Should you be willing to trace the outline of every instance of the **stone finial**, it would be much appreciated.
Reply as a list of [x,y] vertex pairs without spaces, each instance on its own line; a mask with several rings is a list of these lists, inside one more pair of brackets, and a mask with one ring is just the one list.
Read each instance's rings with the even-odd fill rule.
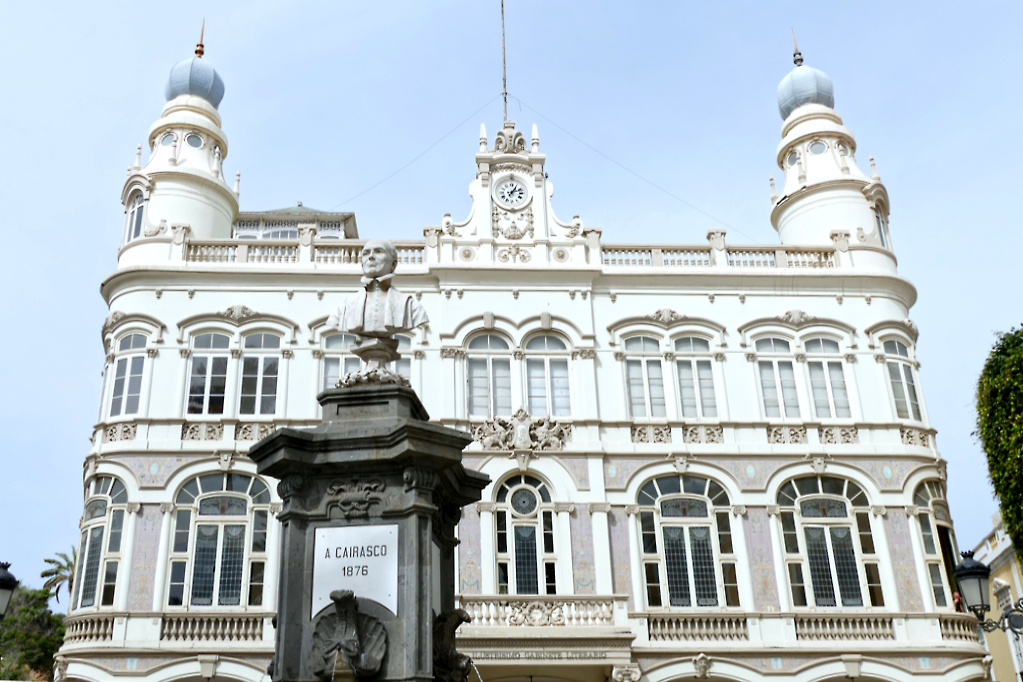
[[532,126],[531,142],[532,146],[532,153],[539,153],[539,142],[538,129],[535,123]]
[[240,190],[240,176],[241,174],[239,170],[236,175],[233,191],[236,197],[239,196]]
[[141,166],[141,151],[142,147],[141,143],[137,146],[136,157],[133,166],[131,170],[140,170]]
[[872,172],[871,181],[879,181],[880,179],[876,169],[874,157],[869,155],[869,160]]
[[772,204],[776,204],[778,200],[778,197],[773,176],[769,176],[769,181],[771,189],[771,198]]
[[479,152],[487,152],[487,136],[485,126],[485,124],[481,123],[480,128],[480,134],[479,141],[480,147]]

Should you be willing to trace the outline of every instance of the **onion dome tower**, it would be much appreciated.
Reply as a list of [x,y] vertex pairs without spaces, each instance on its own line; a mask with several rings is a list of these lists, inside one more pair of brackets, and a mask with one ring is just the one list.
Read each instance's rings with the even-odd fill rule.
[[782,244],[805,245],[830,245],[845,240],[851,245],[874,246],[886,251],[891,251],[891,241],[887,229],[889,205],[887,192],[874,170],[869,178],[857,164],[855,139],[834,108],[834,93],[831,79],[823,72],[803,64],[803,58],[796,44],[794,55],[795,68],[780,81],[777,91],[779,111],[783,120],[782,139],[777,149],[777,163],[785,175],[781,190],[773,196],[772,224],[778,232]]
[[166,102],[161,117],[151,126],[148,137],[150,156],[144,167],[140,167],[140,153],[125,184],[122,196],[126,209],[126,223],[123,256],[128,247],[141,246],[149,242],[162,242],[186,232],[194,238],[207,239],[230,238],[238,210],[237,182],[233,190],[225,181],[222,164],[228,153],[228,143],[217,108],[225,93],[224,82],[209,62],[203,59],[204,48],[201,35],[193,57],[179,62],[172,67],[165,89]]

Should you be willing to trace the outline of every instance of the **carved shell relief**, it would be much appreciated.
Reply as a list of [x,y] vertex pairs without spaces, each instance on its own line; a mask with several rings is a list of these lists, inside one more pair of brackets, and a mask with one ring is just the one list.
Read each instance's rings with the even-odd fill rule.
[[493,152],[520,154],[526,152],[526,144],[524,136],[522,132],[509,127],[501,130],[496,134],[495,138]]

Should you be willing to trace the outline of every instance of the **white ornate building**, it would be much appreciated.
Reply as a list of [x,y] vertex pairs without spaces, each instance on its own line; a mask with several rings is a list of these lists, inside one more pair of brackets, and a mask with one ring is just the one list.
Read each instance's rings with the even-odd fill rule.
[[[579,219],[556,218],[537,129],[527,136],[508,121],[491,138],[481,129],[469,217],[425,228],[423,241],[399,242],[398,287],[419,297],[432,322],[403,343],[400,365],[435,420],[474,433],[464,461],[494,481],[459,525],[458,592],[473,621],[460,629],[461,644],[486,680],[657,682],[693,677],[719,680],[838,679],[952,682],[982,678],[987,670],[971,616],[955,613],[951,580],[956,544],[945,496],[945,476],[915,359],[914,286],[898,274],[886,189],[834,109],[831,81],[797,57],[797,65],[778,87],[783,135],[775,159],[783,175],[769,216],[780,238],[773,246],[736,246],[717,230],[702,244],[623,244]],[[359,361],[346,351],[350,339],[324,326],[329,308],[359,286],[361,244],[353,215],[302,208],[239,214],[238,187],[223,176],[228,144],[217,109],[225,86],[207,61],[191,58],[173,67],[162,117],[150,127],[148,162],[138,157],[121,191],[126,216],[117,268],[101,284],[110,312],[101,330],[108,361],[100,414],[85,465],[80,559],[58,674],[76,680],[262,679],[273,648],[279,500],[274,481],[259,479],[246,451],[277,426],[318,423],[316,394]]]

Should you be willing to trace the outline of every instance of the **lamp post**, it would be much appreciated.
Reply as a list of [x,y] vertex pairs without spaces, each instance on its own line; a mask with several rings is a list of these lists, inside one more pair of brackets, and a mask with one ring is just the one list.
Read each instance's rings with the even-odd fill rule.
[[15,576],[8,571],[11,563],[0,562],[0,620],[2,620],[7,611],[11,598],[19,583]]
[[1018,636],[1023,632],[1023,599],[1003,611],[998,621],[985,619],[986,614],[990,609],[989,596],[989,586],[990,568],[973,558],[975,552],[968,551],[960,553],[964,560],[953,569],[964,601],[968,609],[977,617],[980,626],[986,633],[999,629],[1012,632]]

